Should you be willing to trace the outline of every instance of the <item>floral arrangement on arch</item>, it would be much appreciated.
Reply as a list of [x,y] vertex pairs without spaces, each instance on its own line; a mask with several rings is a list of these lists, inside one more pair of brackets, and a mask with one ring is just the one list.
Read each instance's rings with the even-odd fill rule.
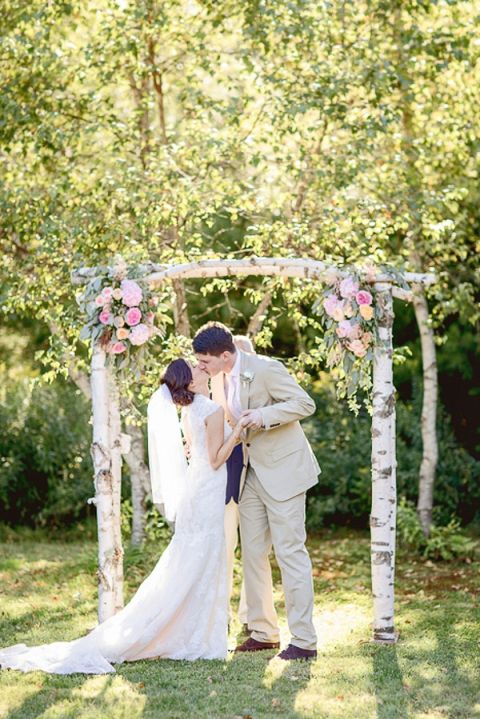
[[[122,369],[131,364],[138,366],[143,357],[144,346],[153,338],[159,335],[164,336],[164,331],[158,324],[160,312],[162,323],[170,320],[162,313],[166,308],[159,304],[158,297],[153,295],[148,285],[141,277],[142,268],[128,268],[124,260],[117,260],[113,266],[97,268],[99,273],[89,282],[78,302],[88,318],[80,333],[80,339],[98,341],[117,366]],[[145,267],[145,274],[149,274],[151,268]]]
[[374,267],[363,273],[356,271],[331,272],[325,277],[326,285],[322,298],[315,303],[314,309],[322,318],[324,332],[319,348],[326,361],[327,367],[335,371],[337,384],[338,396],[350,398],[357,408],[355,397],[358,390],[362,389],[368,394],[371,387],[371,367],[375,345],[380,341],[378,335],[378,322],[381,311],[376,302],[375,293],[371,284],[376,273]]

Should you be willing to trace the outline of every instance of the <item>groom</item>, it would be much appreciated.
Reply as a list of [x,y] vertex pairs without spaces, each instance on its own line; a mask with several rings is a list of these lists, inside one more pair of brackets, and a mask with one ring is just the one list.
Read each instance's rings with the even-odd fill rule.
[[212,378],[220,375],[224,382],[216,381],[213,399],[223,406],[229,424],[235,424],[241,416],[245,418],[247,431],[243,447],[243,471],[241,480],[239,504],[243,567],[248,610],[248,624],[253,634],[235,650],[245,652],[279,648],[279,627],[273,601],[273,589],[269,555],[272,545],[281,571],[291,642],[278,656],[283,659],[310,659],[316,656],[316,635],[312,620],[313,608],[313,591],[310,560],[305,545],[305,492],[316,483],[320,469],[298,421],[314,413],[314,402],[289,374],[280,362],[266,357],[248,354],[236,349],[231,332],[222,323],[212,322],[199,329],[193,341],[193,348],[200,365]]

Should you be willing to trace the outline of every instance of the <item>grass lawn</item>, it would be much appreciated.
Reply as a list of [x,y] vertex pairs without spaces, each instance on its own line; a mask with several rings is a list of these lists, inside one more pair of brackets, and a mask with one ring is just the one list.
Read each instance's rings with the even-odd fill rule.
[[[26,674],[10,671],[0,671],[0,717],[11,719],[68,719],[206,718],[217,719],[283,717],[343,719],[480,718],[479,562],[438,564],[400,557],[398,562],[396,608],[400,642],[394,648],[369,644],[371,612],[369,584],[369,542],[367,534],[350,532],[327,532],[309,539],[316,590],[315,619],[319,637],[319,657],[315,663],[286,663],[274,658],[274,652],[229,657],[226,662],[143,661],[118,666],[117,675],[55,677],[38,672]],[[92,539],[46,541],[41,535],[24,536],[6,532],[0,545],[0,647],[22,642],[33,644],[75,638],[93,627],[96,621],[96,545]],[[126,568],[128,597],[154,564],[161,548],[150,546],[143,553],[127,551]],[[276,570],[276,600],[281,618],[283,641],[288,641],[279,576]],[[232,648],[237,637],[231,633]]]

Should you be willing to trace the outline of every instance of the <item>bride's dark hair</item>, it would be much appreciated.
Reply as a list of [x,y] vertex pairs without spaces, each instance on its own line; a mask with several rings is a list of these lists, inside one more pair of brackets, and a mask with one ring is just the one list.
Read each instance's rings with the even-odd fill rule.
[[171,394],[174,403],[181,406],[187,406],[193,402],[195,394],[187,388],[193,379],[191,369],[185,360],[181,358],[171,362],[168,366],[161,380],[161,384],[166,384]]

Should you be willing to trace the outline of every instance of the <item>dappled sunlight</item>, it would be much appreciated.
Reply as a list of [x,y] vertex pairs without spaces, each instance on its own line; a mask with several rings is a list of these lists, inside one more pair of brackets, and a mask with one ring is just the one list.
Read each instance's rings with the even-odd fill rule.
[[137,685],[118,675],[112,676],[95,676],[87,679],[82,686],[72,690],[72,699],[80,700],[83,707],[85,701],[94,704],[97,711],[101,709],[103,704],[114,711],[116,716],[122,715],[127,716],[131,719],[142,716],[146,704],[147,698],[141,690],[144,686],[142,682]]
[[40,672],[36,672],[28,674],[28,681],[25,681],[25,676],[17,672],[9,671],[5,674],[6,678],[2,685],[2,689],[0,693],[0,717],[14,716],[16,711],[26,702],[29,702],[39,692],[43,689],[45,681],[45,675]]
[[288,666],[288,663],[280,659],[273,657],[269,662],[266,667],[265,674],[262,681],[264,688],[271,689],[274,683],[281,679],[284,673]]
[[[350,697],[347,701],[343,694],[338,694],[334,696],[328,696],[320,688],[320,694],[317,687],[317,692],[309,692],[308,689],[302,692],[297,696],[294,707],[299,716],[307,718],[314,717],[319,717],[331,719],[341,718],[345,717],[348,711],[348,716],[354,716],[354,711],[356,716],[376,717],[376,701],[370,694],[364,693],[357,693],[354,697]],[[321,706],[321,714],[317,711]]]
[[[358,637],[370,632],[370,616],[368,608],[351,603],[336,607],[332,605],[325,609],[315,609],[314,622],[318,636],[318,660],[311,662],[286,662],[274,657],[267,664],[262,682],[264,687],[272,692],[272,702],[278,701],[277,710],[285,709],[285,699],[282,705],[276,695],[280,689],[291,697],[291,706],[298,716],[344,717],[346,706],[351,711],[361,710],[368,716],[374,716],[376,702],[370,691],[356,692],[354,697],[346,697],[345,686],[353,685],[357,687],[365,681],[371,671],[358,657]],[[289,639],[288,628],[283,621],[281,627],[282,644],[286,644]],[[342,654],[341,669],[338,665],[338,652]],[[321,714],[317,712],[321,706]]]
[[[116,675],[55,677],[37,673],[0,672],[0,716],[21,719],[37,716],[46,719],[148,719],[156,717],[187,717],[282,716],[291,719],[438,719],[449,716],[480,717],[477,693],[478,681],[478,660],[474,641],[476,604],[472,595],[478,583],[478,566],[473,564],[453,569],[465,574],[464,582],[473,592],[453,591],[431,602],[419,593],[405,598],[400,589],[397,600],[397,624],[402,637],[397,647],[383,647],[370,644],[372,612],[368,563],[346,559],[363,552],[363,535],[350,534],[347,542],[334,536],[322,538],[321,555],[314,555],[316,594],[314,621],[319,638],[316,662],[285,662],[276,658],[276,651],[247,655],[230,654],[226,663],[150,661],[127,663],[118,667]],[[86,571],[84,545],[73,543],[62,548],[67,573],[62,581],[58,548],[45,546],[44,564],[38,552],[33,552],[27,565],[43,572],[19,574],[14,544],[7,547],[8,568],[2,565],[11,593],[2,597],[1,637],[8,643],[24,642],[31,645],[79,636],[96,623],[95,579]],[[276,574],[275,599],[279,615],[282,647],[290,641],[281,584]],[[431,568],[419,564],[417,582],[431,575]],[[235,610],[230,638],[233,649],[235,632],[241,629]],[[145,559],[132,565],[132,573],[144,574]],[[15,580],[22,578],[23,593],[19,598],[14,595]],[[20,556],[29,556],[25,543],[21,543]]]
[[318,637],[318,650],[322,651],[340,642],[351,643],[353,639],[357,640],[361,629],[366,640],[370,637],[370,631],[371,613],[369,608],[363,607],[356,604],[343,605],[320,611],[316,610],[314,616],[314,622]]

